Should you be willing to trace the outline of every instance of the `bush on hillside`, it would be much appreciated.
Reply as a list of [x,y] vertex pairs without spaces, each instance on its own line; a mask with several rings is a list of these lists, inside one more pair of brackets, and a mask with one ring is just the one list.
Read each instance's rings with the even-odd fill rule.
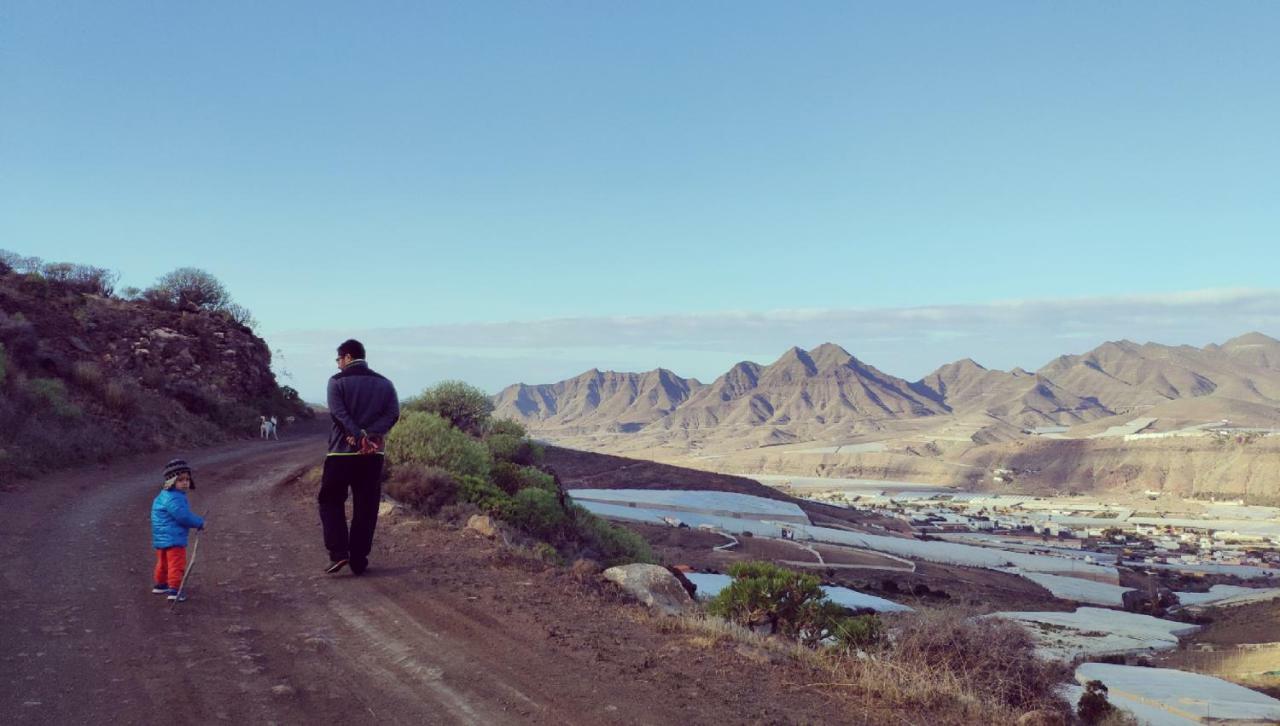
[[561,543],[573,538],[574,530],[569,514],[560,504],[555,494],[542,489],[528,488],[516,492],[505,518],[509,523],[530,535],[552,543]]
[[504,435],[513,436],[517,438],[525,438],[527,435],[527,430],[522,424],[515,420],[511,419],[492,419],[489,424],[488,433],[489,436],[498,435]]
[[1085,684],[1085,689],[1077,704],[1077,713],[1083,723],[1092,726],[1099,724],[1108,716],[1115,711],[1115,707],[1108,701],[1108,687],[1099,680],[1092,680]]
[[222,311],[231,321],[251,331],[255,330],[259,324],[248,309],[241,305],[234,303],[228,303]]
[[442,417],[458,429],[472,436],[479,437],[484,433],[489,423],[489,416],[494,407],[490,397],[482,391],[462,381],[452,380],[441,382],[405,402],[402,408],[408,411],[428,412]]
[[841,619],[834,625],[834,635],[837,648],[852,652],[872,649],[885,643],[884,625],[877,615],[860,615]]
[[79,292],[107,296],[111,296],[120,277],[119,273],[95,266],[69,263],[50,263],[42,266],[38,271],[46,280],[63,285]]
[[431,466],[403,466],[394,468],[385,487],[387,494],[401,503],[429,514],[435,514],[444,506],[452,503],[458,499],[459,485],[455,477],[448,470]]
[[22,274],[28,274],[39,273],[44,266],[44,262],[41,258],[33,256],[23,256],[8,250],[0,250],[0,264],[15,272]]
[[404,414],[387,437],[386,446],[387,461],[393,466],[411,464],[440,467],[460,477],[466,476],[487,477],[493,462],[487,446],[450,425],[449,421],[436,414],[418,410],[411,410]]
[[1033,638],[1020,625],[998,618],[969,618],[954,611],[920,611],[899,617],[894,632],[893,659],[909,668],[933,670],[966,680],[964,686],[1013,707],[1028,708],[1040,706],[1053,699],[1053,688],[1066,677],[1062,666],[1045,661],[1036,656]]
[[486,478],[477,476],[461,476],[459,480],[457,500],[461,502],[473,505],[485,512],[504,518],[511,505],[511,498]]
[[88,361],[78,361],[72,364],[72,379],[80,386],[88,390],[96,392],[101,389],[104,378],[102,371],[96,364]]
[[35,378],[27,382],[26,393],[33,401],[37,407],[46,406],[57,416],[65,418],[79,418],[83,414],[82,410],[68,399],[66,387],[62,380],[53,378]]
[[531,466],[540,463],[544,455],[544,450],[542,446],[528,439],[504,433],[492,433],[484,439],[492,454],[495,461],[508,462],[523,466]]
[[131,381],[115,379],[106,383],[102,390],[102,399],[105,405],[112,411],[122,414],[128,414],[134,411],[137,405],[138,391],[136,384]]
[[728,567],[733,581],[712,600],[708,607],[709,612],[751,628],[792,638],[805,645],[815,646],[834,634],[844,614],[844,608],[830,601],[822,591],[817,577],[793,571],[768,562],[741,562]]
[[506,461],[499,461],[493,465],[491,472],[491,479],[495,485],[507,493],[513,495],[524,488],[536,488],[556,492],[555,477],[534,467],[522,466]]
[[191,307],[201,310],[216,311],[225,309],[231,302],[231,297],[223,284],[211,274],[198,268],[185,267],[176,269],[160,277],[155,284],[142,293],[145,300],[160,307],[171,309],[180,309]]
[[649,545],[641,536],[630,530],[612,523],[574,504],[574,519],[577,537],[585,549],[593,550],[598,560],[607,567],[638,562],[643,563],[652,563],[656,561]]

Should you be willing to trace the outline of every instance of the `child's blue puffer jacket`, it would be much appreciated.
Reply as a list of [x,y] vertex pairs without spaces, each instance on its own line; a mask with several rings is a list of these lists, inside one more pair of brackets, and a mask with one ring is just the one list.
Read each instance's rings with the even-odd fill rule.
[[204,520],[190,510],[186,494],[177,490],[167,489],[161,491],[154,500],[151,511],[151,518],[153,541],[153,547],[158,549],[188,545],[188,528],[203,528]]

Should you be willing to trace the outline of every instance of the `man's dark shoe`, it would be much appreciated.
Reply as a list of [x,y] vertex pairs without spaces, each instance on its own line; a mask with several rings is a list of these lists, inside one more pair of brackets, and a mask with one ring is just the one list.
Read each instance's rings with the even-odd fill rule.
[[353,559],[349,562],[352,573],[355,575],[362,575],[368,568],[368,559]]
[[348,565],[349,561],[348,559],[333,560],[325,570],[325,574],[337,574],[343,567]]

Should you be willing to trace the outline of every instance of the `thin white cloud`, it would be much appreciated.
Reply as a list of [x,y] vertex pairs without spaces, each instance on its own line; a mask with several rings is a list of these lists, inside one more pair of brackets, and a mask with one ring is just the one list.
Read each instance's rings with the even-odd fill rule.
[[[306,395],[323,390],[323,371],[309,361],[327,361],[337,343],[350,336],[358,338],[417,386],[446,378],[463,378],[492,391],[514,382],[536,383],[562,379],[592,367],[639,371],[661,366],[708,381],[741,359],[769,362],[791,345],[809,347],[830,340],[889,373],[913,379],[956,358],[971,357],[992,368],[1038,367],[1059,354],[1082,352],[1104,341],[1121,338],[1177,344],[1203,345],[1254,330],[1275,335],[1280,333],[1280,289],[1207,289],[1170,293],[1064,299],[1008,300],[979,304],[898,308],[788,309],[647,316],[595,317],[335,331],[283,331],[268,335],[272,347],[283,350],[295,384]],[[318,375],[319,385],[302,379]]]

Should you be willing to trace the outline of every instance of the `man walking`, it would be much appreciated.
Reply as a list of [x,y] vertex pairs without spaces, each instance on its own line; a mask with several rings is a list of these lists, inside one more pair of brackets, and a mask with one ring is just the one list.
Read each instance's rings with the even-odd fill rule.
[[[318,500],[325,546],[329,553],[330,562],[325,571],[331,575],[349,564],[353,574],[360,575],[367,569],[379,509],[385,437],[399,417],[399,405],[396,390],[391,382],[367,366],[364,345],[351,338],[337,348],[337,365],[341,370],[328,381],[327,402],[333,424]],[[353,510],[349,532],[345,512],[345,504],[349,488],[352,494]]]

